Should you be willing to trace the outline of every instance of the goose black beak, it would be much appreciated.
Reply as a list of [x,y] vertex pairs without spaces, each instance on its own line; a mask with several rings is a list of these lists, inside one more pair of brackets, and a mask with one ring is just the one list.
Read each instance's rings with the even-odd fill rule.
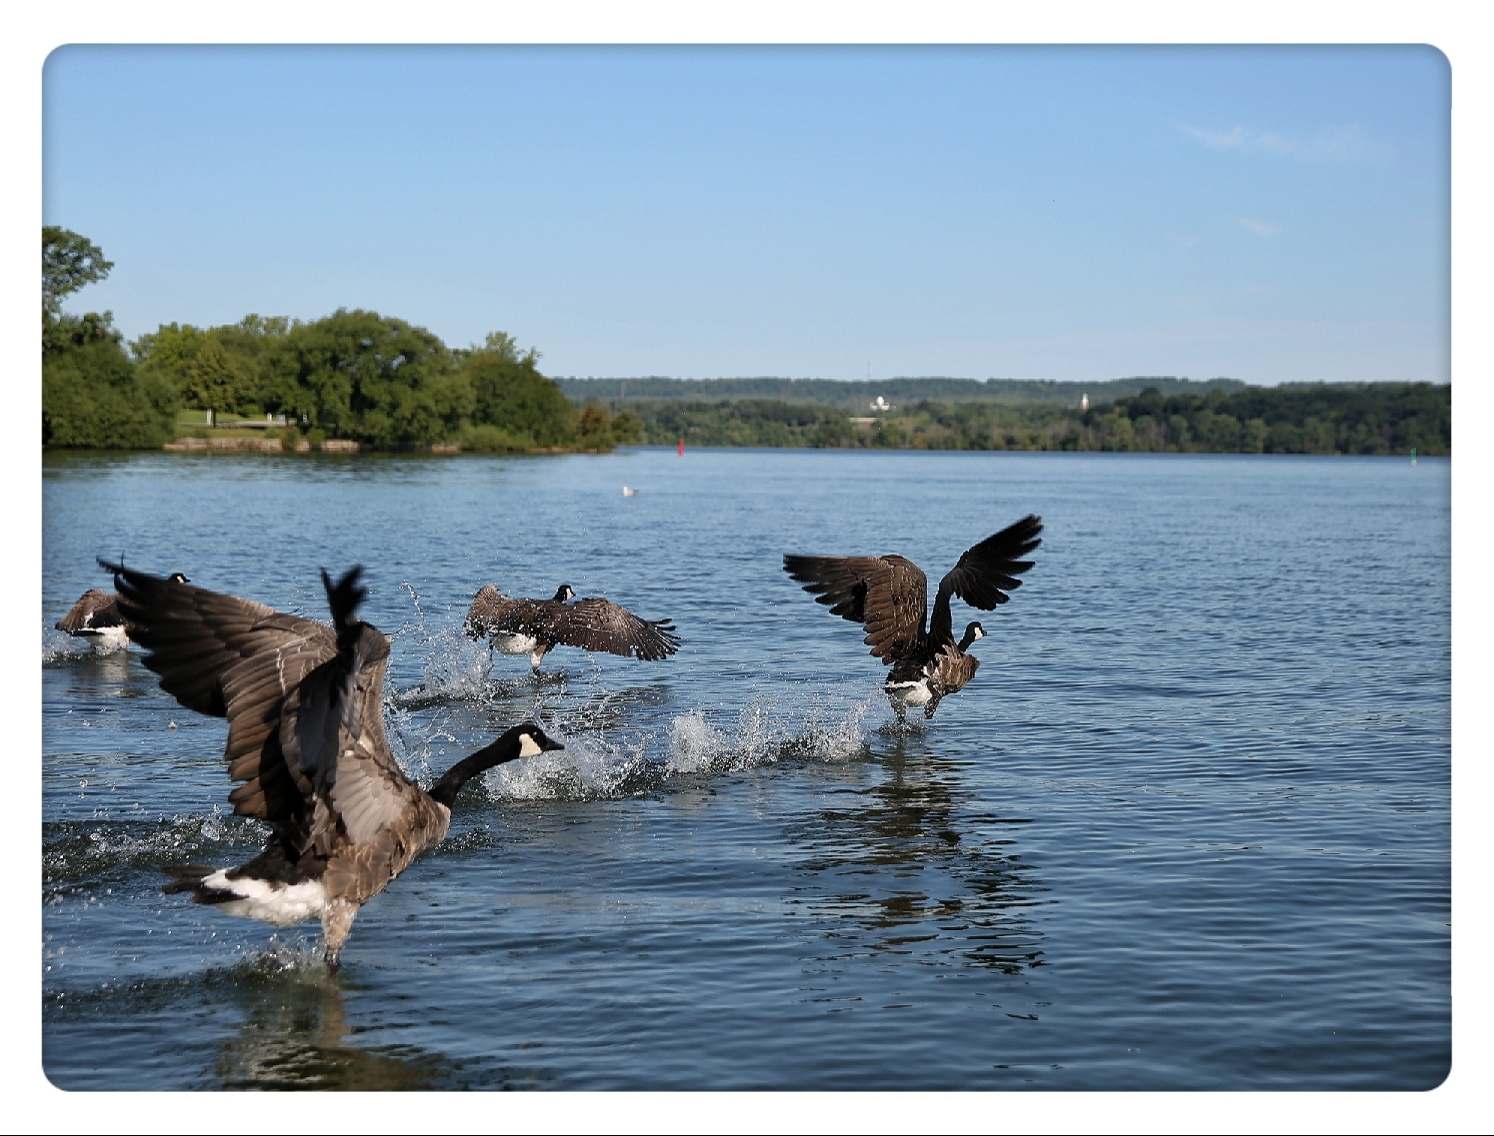
[[546,736],[540,748],[545,751],[554,750],[564,750],[565,748],[562,744]]

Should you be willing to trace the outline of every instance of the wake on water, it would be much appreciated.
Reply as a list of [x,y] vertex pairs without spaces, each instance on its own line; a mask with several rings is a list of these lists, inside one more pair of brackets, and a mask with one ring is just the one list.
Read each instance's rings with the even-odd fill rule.
[[485,643],[469,641],[458,626],[429,631],[422,616],[414,631],[425,659],[419,685],[393,693],[386,701],[391,746],[405,773],[427,784],[449,765],[463,745],[442,723],[441,705],[532,716],[566,745],[565,749],[487,771],[482,783],[492,801],[609,798],[656,790],[674,776],[740,771],[787,759],[856,760],[868,753],[868,718],[883,699],[877,690],[853,702],[830,696],[838,706],[826,709],[826,691],[773,696],[758,692],[746,706],[693,710],[652,726],[635,724],[648,715],[635,712],[668,702],[658,683],[612,688],[594,657],[587,673],[550,672],[493,679],[494,662]]

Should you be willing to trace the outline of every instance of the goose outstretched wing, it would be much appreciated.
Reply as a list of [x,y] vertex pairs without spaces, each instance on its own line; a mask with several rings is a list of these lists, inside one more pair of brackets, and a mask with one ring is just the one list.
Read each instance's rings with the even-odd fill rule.
[[56,629],[75,635],[124,625],[117,604],[118,596],[96,588],[85,592],[63,618],[54,625]]
[[877,557],[813,557],[785,555],[783,568],[822,604],[829,606],[832,613],[864,627],[871,654],[887,665],[915,655],[922,647],[927,609],[927,583],[925,575],[915,564],[898,554]]
[[363,594],[354,571],[334,585],[327,581],[336,627],[276,611],[266,605],[105,563],[114,572],[122,609],[145,653],[145,665],[161,677],[161,686],[184,706],[230,722],[225,754],[231,779],[240,783],[228,796],[236,813],[268,821],[296,844],[333,840],[339,817],[362,833],[405,807],[417,791],[403,776],[389,751],[382,724],[382,694],[390,643],[381,633],[352,615]]
[[647,621],[604,598],[586,597],[567,604],[545,601],[551,605],[545,637],[556,643],[650,661],[664,658],[677,652],[680,641],[671,620]]
[[955,567],[941,579],[930,631],[930,639],[941,642],[952,637],[949,597],[954,594],[972,607],[989,611],[1008,601],[1010,592],[1021,586],[1019,575],[1033,568],[1033,561],[1021,559],[1040,545],[1041,519],[1035,515],[1029,515],[966,550]]

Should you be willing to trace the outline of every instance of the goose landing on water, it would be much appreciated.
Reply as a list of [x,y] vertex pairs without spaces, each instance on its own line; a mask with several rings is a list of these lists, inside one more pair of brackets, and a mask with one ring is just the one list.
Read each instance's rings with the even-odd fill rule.
[[229,720],[225,757],[231,779],[242,783],[228,795],[236,813],[268,822],[272,836],[260,855],[235,868],[176,867],[165,893],[191,892],[194,901],[283,927],[320,917],[328,969],[335,970],[358,909],[447,833],[453,802],[466,781],[497,764],[562,748],[531,721],[513,727],[491,744],[457,763],[426,792],[404,777],[389,749],[381,717],[390,640],[354,614],[366,594],[357,566],[335,583],[322,572],[334,627],[245,600],[100,562],[115,574],[119,605],[162,688],[190,709]]
[[901,722],[908,706],[923,706],[925,719],[931,719],[942,698],[966,686],[980,663],[968,650],[985,632],[980,622],[971,622],[958,644],[953,638],[950,599],[952,595],[981,610],[994,610],[1022,583],[1017,576],[1033,567],[1032,562],[1018,559],[1038,547],[1043,524],[1038,516],[1030,515],[968,549],[940,583],[932,617],[925,631],[927,577],[914,563],[897,554],[878,557],[813,557],[785,555],[783,569],[836,615],[864,626],[872,655],[893,666],[883,687]]
[[[118,595],[95,588],[86,591],[64,617],[53,626],[57,629],[73,636],[87,639],[94,650],[101,654],[124,650],[130,643],[130,630],[118,607]],[[171,583],[184,584],[190,581],[179,571],[168,578]]]
[[575,593],[568,584],[562,584],[550,601],[505,596],[491,583],[478,592],[465,619],[464,632],[473,641],[486,636],[493,647],[505,655],[529,654],[533,672],[538,673],[541,660],[556,644],[653,661],[676,653],[680,641],[670,620],[646,621],[604,598],[588,597],[571,602]]

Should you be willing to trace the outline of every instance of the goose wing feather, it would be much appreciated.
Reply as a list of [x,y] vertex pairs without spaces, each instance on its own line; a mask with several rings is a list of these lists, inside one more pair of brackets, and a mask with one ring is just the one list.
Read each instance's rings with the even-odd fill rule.
[[887,664],[914,656],[922,645],[927,609],[927,582],[924,572],[901,555],[892,554],[880,557],[812,557],[785,555],[784,570],[835,614],[864,627],[871,654]]
[[941,580],[941,591],[947,591],[959,597],[972,607],[989,611],[1008,601],[1010,592],[1021,586],[1019,575],[1033,568],[1033,562],[1021,559],[1040,545],[1041,519],[1035,515],[1029,515],[966,550],[955,567]]
[[138,627],[137,640],[146,651],[146,665],[161,676],[161,686],[189,708],[229,719],[225,756],[231,779],[240,783],[228,796],[236,813],[270,821],[303,847],[316,847],[326,856],[337,839],[338,822],[352,839],[359,840],[418,798],[418,790],[404,778],[389,750],[382,722],[382,697],[390,643],[378,630],[343,613],[344,643],[335,629],[313,620],[274,611],[266,605],[120,568],[115,574],[126,616]]
[[[543,638],[548,637],[550,628],[555,619],[555,612],[564,606],[556,601],[498,596],[498,602],[487,602],[476,619],[469,613],[469,621],[484,634],[496,632],[535,635]],[[479,602],[483,597],[479,592],[479,601],[474,601],[473,611],[477,611]]]
[[401,821],[411,812],[431,811],[418,788],[405,777],[389,749],[382,724],[382,702],[390,642],[376,629],[363,623],[351,647],[317,667],[286,696],[278,725],[278,742],[287,767],[312,805],[308,818],[307,842],[318,849],[336,844],[340,834],[359,845],[375,840],[386,827]]
[[644,620],[605,598],[585,597],[568,604],[553,603],[548,616],[548,626],[545,637],[558,643],[593,651],[600,651],[650,661],[664,658],[677,652],[680,641],[671,620],[652,621]]
[[483,585],[475,596],[465,619],[464,628],[470,638],[479,639],[495,630],[507,630],[502,624],[511,616],[516,605],[535,602],[519,600],[503,595],[494,584]]
[[72,634],[119,626],[123,624],[117,605],[118,595],[95,588],[85,592],[63,618],[54,625],[56,629]]

